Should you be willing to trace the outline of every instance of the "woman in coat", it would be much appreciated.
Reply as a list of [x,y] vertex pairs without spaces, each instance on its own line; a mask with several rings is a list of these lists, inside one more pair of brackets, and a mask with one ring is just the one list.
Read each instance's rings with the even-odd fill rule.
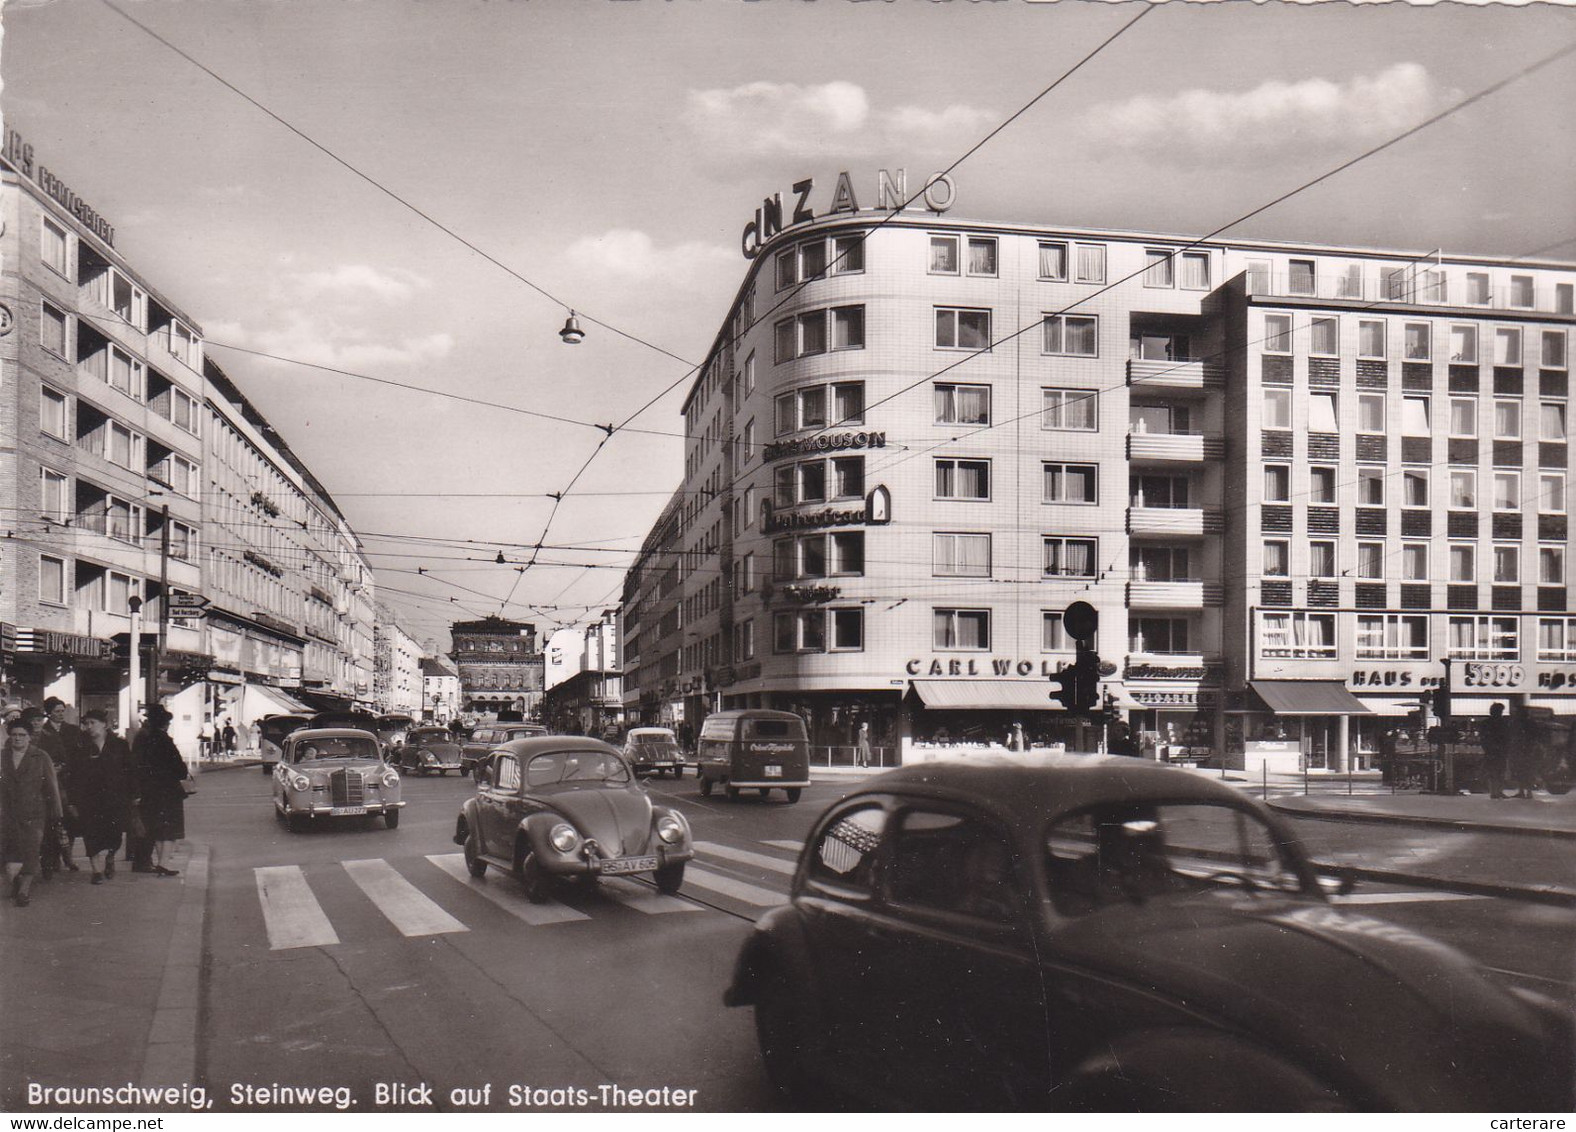
[[111,733],[107,714],[93,709],[82,716],[86,731],[68,758],[73,789],[68,801],[67,811],[84,842],[92,871],[92,883],[96,885],[114,876],[115,859],[135,801],[135,785],[131,774],[130,751],[124,739]]
[[[4,749],[0,753],[0,855],[3,859],[13,901],[20,908],[30,903],[30,887],[39,867],[40,848],[46,827],[61,816],[60,798],[52,762],[46,753],[32,747],[32,727],[19,719],[7,722]],[[13,875],[12,864],[19,865],[19,871]]]
[[184,838],[184,807],[185,791],[181,782],[190,776],[186,764],[167,732],[173,716],[164,706],[154,704],[146,709],[147,725],[136,736],[136,749],[139,783],[139,811],[148,841],[153,843],[152,861],[147,865],[136,864],[133,871],[149,871],[161,876],[178,876],[178,870],[167,868],[164,862],[173,842]]

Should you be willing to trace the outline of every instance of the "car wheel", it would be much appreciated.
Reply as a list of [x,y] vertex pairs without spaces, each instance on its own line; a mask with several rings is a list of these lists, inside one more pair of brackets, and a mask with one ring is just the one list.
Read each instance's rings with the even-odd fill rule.
[[514,872],[522,887],[528,900],[533,903],[544,903],[549,897],[549,878],[543,870],[537,857],[523,843],[516,848]]
[[785,793],[789,804],[796,803],[800,800],[802,793],[802,788],[796,787],[791,788],[786,788]]
[[774,972],[767,972],[762,982],[754,1011],[757,1038],[767,1078],[788,1106],[795,1109],[805,1107],[811,1102],[810,1081],[803,1064],[804,1030],[797,1003],[784,979]]
[[728,783],[725,787],[726,795],[729,801],[737,801],[740,795],[740,789]]
[[387,828],[392,830],[398,827],[400,816],[400,810],[387,810],[384,814],[384,820]]
[[659,892],[666,895],[676,895],[682,886],[685,870],[685,862],[681,861],[657,868],[654,874],[654,882]]
[[708,797],[712,794],[713,788],[713,781],[702,776],[700,779],[700,792],[703,797]]
[[488,862],[480,858],[480,849],[478,840],[474,833],[470,833],[464,843],[464,856],[468,871],[475,878],[483,878],[488,868]]

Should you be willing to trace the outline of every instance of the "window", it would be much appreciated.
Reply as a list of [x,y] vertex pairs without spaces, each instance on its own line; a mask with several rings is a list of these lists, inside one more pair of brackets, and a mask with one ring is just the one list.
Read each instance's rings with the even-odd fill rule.
[[138,400],[143,400],[143,364],[118,348],[110,346],[108,356],[108,365],[105,377],[109,385]]
[[733,632],[733,658],[735,662],[752,660],[754,656],[754,631],[753,619],[747,619],[735,624]]
[[46,386],[41,386],[40,397],[40,430],[46,434],[62,440],[68,439],[68,401],[66,396]]
[[740,454],[741,462],[748,463],[755,455],[755,421],[752,417],[744,426],[741,437]]
[[748,594],[754,591],[755,566],[753,553],[746,553],[738,562],[739,567],[736,579],[736,588],[740,594]]
[[1451,470],[1450,475],[1450,508],[1455,509],[1476,509],[1476,485],[1477,475],[1476,471],[1460,470]]
[[865,564],[865,531],[833,532],[829,537],[830,547],[832,556],[830,573],[839,576],[863,576]]
[[1282,465],[1265,465],[1264,502],[1288,502],[1290,498],[1290,467]]
[[774,361],[779,364],[797,357],[797,336],[795,320],[790,318],[776,322],[774,330]]
[[1564,550],[1563,546],[1539,546],[1539,584],[1563,585],[1565,581],[1565,571],[1563,562]]
[[1063,613],[1059,611],[1042,611],[1042,652],[1071,652],[1075,650],[1075,642],[1066,632],[1063,622]]
[[988,650],[990,646],[990,610],[938,608],[933,610],[933,647],[939,650]]
[[145,306],[145,294],[118,271],[111,270],[108,275],[108,304],[119,318],[140,328],[142,321],[142,313]]
[[826,464],[822,461],[811,461],[798,464],[796,468],[798,485],[798,502],[820,502],[826,499]]
[[1476,398],[1452,398],[1450,402],[1450,435],[1457,437],[1477,437],[1477,407],[1478,403]]
[[1375,660],[1425,660],[1429,658],[1427,617],[1411,615],[1358,615],[1357,622],[1356,655],[1358,659]]
[[1448,577],[1451,582],[1476,582],[1475,546],[1471,544],[1451,544],[1448,551],[1449,573]]
[[834,608],[829,611],[831,620],[832,636],[831,647],[833,651],[862,651],[864,643],[864,612],[861,607]]
[[1106,279],[1106,249],[1103,244],[1076,244],[1076,268],[1075,281],[1079,283],[1090,283],[1103,284]]
[[755,355],[752,351],[745,360],[743,370],[743,386],[746,397],[753,393],[756,387]]
[[969,237],[967,244],[967,273],[972,276],[997,276],[997,240],[993,237]]
[[864,485],[864,456],[838,457],[831,460],[833,498],[840,499],[862,498],[865,494]]
[[1130,476],[1130,506],[1144,508],[1186,509],[1190,507],[1190,479],[1186,476],[1172,476],[1152,474]]
[[1289,389],[1276,388],[1263,390],[1263,406],[1262,415],[1263,427],[1267,429],[1291,429],[1292,394]]
[[1429,576],[1428,549],[1427,544],[1410,543],[1403,546],[1401,559],[1402,569],[1402,579],[1406,581],[1427,581]]
[[1569,283],[1556,283],[1555,288],[1555,313],[1566,314],[1576,313],[1576,285]]
[[45,216],[42,220],[42,239],[41,254],[44,264],[62,276],[70,278],[68,247],[69,249],[67,231]]
[[1272,287],[1272,265],[1269,261],[1261,260],[1251,260],[1247,262],[1246,278],[1247,292],[1251,295],[1265,295],[1271,293]]
[[776,290],[780,291],[793,286],[796,281],[796,253],[794,249],[788,248],[778,252],[775,261],[775,278]]
[[826,647],[825,632],[827,615],[825,609],[812,609],[794,612],[778,612],[773,616],[774,651],[778,653],[823,652]]
[[66,605],[65,590],[65,562],[61,559],[46,555],[40,555],[39,600],[45,603],[57,605]]
[[1518,511],[1520,507],[1520,472],[1497,471],[1493,474],[1494,496],[1494,509]]
[[959,273],[959,248],[958,237],[931,235],[930,240],[930,255],[928,272],[934,274],[950,274],[955,275]]
[[1495,583],[1511,584],[1518,583],[1520,579],[1519,565],[1520,547],[1512,544],[1496,544],[1492,549],[1493,567],[1493,579]]
[[868,892],[873,891],[874,865],[886,822],[886,812],[878,805],[847,810],[822,833],[810,858],[808,868],[809,879],[817,885]]
[[1509,296],[1509,306],[1515,308],[1530,309],[1534,304],[1534,281],[1531,276],[1519,275],[1512,275],[1510,279]]
[[1487,305],[1490,301],[1490,283],[1488,274],[1469,272],[1466,276],[1466,303],[1474,305]]
[[1496,327],[1495,332],[1495,365],[1514,367],[1522,365],[1521,343],[1522,339],[1520,327]]
[[987,533],[936,532],[933,536],[933,576],[987,577],[991,576],[991,535]]
[[1097,464],[1067,464],[1043,462],[1044,502],[1053,503],[1097,504]]
[[864,348],[865,342],[864,306],[860,305],[832,308],[833,329],[832,348],[838,350]]
[[1356,570],[1358,577],[1366,579],[1380,579],[1384,577],[1384,567],[1385,561],[1384,544],[1376,542],[1358,542],[1357,547],[1357,563]]
[[1192,651],[1189,646],[1189,623],[1185,618],[1143,617],[1129,619],[1130,650],[1135,653],[1146,654],[1187,654]]
[[128,429],[114,421],[109,421],[105,427],[105,448],[103,454],[106,459],[124,468],[136,470],[135,460],[138,437]]
[[1293,295],[1312,296],[1316,291],[1316,281],[1315,262],[1311,260],[1291,259],[1288,263],[1288,292]]
[[69,514],[68,501],[69,477],[48,468],[41,468],[40,491],[40,516],[58,522],[65,522]]
[[946,500],[988,500],[990,496],[990,460],[943,459],[937,458],[935,464],[936,498]]
[[1056,281],[1067,281],[1068,247],[1066,243],[1058,242],[1040,242],[1038,246],[1039,254],[1038,277],[1043,280]]
[[903,814],[900,829],[893,840],[887,870],[887,882],[893,903],[982,921],[1008,923],[1014,920],[1021,907],[1011,865],[1012,856],[1003,837],[978,819],[931,811],[910,811]]
[[831,322],[830,349],[856,349],[864,347],[864,306],[855,305],[806,312],[794,318],[780,321],[775,326],[775,360],[779,363],[801,357],[819,355],[828,350],[828,318]]
[[1371,393],[1358,394],[1358,431],[1368,433],[1384,433],[1386,426],[1385,420],[1386,400],[1385,394]]
[[940,348],[982,350],[991,346],[991,311],[982,309],[944,308],[937,307],[936,313],[935,347]]
[[1263,544],[1263,563],[1262,571],[1265,577],[1290,577],[1289,543],[1281,540],[1266,540]]
[[1331,614],[1316,614],[1300,612],[1263,612],[1260,618],[1260,654],[1265,657],[1320,659],[1334,659],[1336,655],[1335,636],[1335,616]]
[[833,238],[833,260],[830,270],[832,274],[862,273],[865,268],[865,240],[864,233],[839,236]]
[[1429,503],[1429,472],[1421,470],[1402,471],[1402,505],[1406,507],[1427,507]]
[[1332,504],[1336,502],[1336,470],[1331,467],[1318,466],[1310,468],[1309,502],[1319,504]]
[[748,529],[752,527],[758,510],[757,497],[757,489],[753,484],[745,488],[743,499],[743,529]]
[[169,411],[172,422],[182,429],[195,435],[200,435],[200,411],[197,401],[182,391],[172,388],[170,392]]
[[1263,347],[1265,352],[1290,353],[1292,349],[1292,316],[1285,314],[1265,314],[1264,319],[1264,340]]
[[1420,274],[1420,280],[1417,297],[1420,302],[1445,303],[1448,298],[1448,277],[1444,271],[1436,269],[1425,269]]
[[1431,361],[1431,324],[1409,322],[1404,324],[1404,335],[1403,358],[1409,361]]
[[1044,398],[1044,410],[1042,416],[1042,428],[1052,430],[1095,431],[1097,427],[1098,392],[1091,390],[1048,388],[1043,390]]
[[1194,411],[1185,405],[1154,404],[1134,401],[1129,404],[1129,432],[1133,434],[1180,435],[1192,435],[1191,424]]
[[1541,331],[1541,364],[1544,368],[1563,369],[1567,368],[1566,332],[1562,330],[1546,330]]
[[1564,618],[1541,618],[1539,622],[1538,652],[1537,659],[1541,661],[1568,661],[1576,659],[1576,619]]
[[1339,431],[1336,393],[1313,393],[1308,396],[1309,416],[1308,431],[1334,433]]
[[1309,576],[1315,578],[1331,578],[1336,576],[1336,543],[1329,541],[1320,540],[1309,542]]
[[1466,616],[1449,618],[1449,655],[1456,659],[1487,660],[1519,660],[1518,618],[1512,617]]
[[1129,568],[1133,581],[1174,582],[1195,581],[1190,570],[1190,556],[1187,547],[1173,547],[1135,546],[1129,550]]
[[1358,357],[1363,358],[1383,359],[1387,357],[1386,348],[1386,323],[1382,320],[1359,320],[1358,329]]
[[1538,508],[1539,512],[1560,514],[1566,512],[1566,472],[1540,472],[1539,477],[1539,487]]
[[1096,572],[1097,540],[1090,538],[1076,538],[1053,536],[1047,536],[1043,539],[1044,547],[1044,577],[1092,578]]
[[67,326],[68,326],[66,313],[46,303],[42,303],[41,332],[41,345],[47,351],[64,360],[70,361],[68,347]]
[[1183,253],[1180,257],[1180,286],[1186,289],[1208,290],[1210,286],[1210,259],[1208,253]]
[[991,388],[987,385],[968,385],[949,383],[936,383],[934,387],[935,421],[939,424],[955,424],[988,425],[990,421],[990,406]]
[[1496,400],[1493,405],[1494,435],[1496,439],[1519,439],[1521,435],[1521,402],[1517,400]]
[[800,278],[805,281],[817,280],[825,276],[827,257],[826,244],[822,239],[801,243],[798,248]]
[[1339,346],[1339,323],[1337,318],[1316,317],[1311,320],[1311,333],[1310,354],[1320,356],[1334,356],[1338,354]]
[[1402,402],[1402,410],[1401,431],[1404,436],[1421,437],[1428,437],[1432,435],[1430,397],[1403,397]]
[[1042,353],[1049,355],[1097,357],[1097,317],[1084,315],[1046,315],[1043,321],[1043,334]]
[[1173,253],[1163,249],[1146,249],[1145,254],[1146,267],[1143,278],[1144,286],[1168,288],[1174,287]]
[[[838,425],[861,423],[864,415],[863,382],[845,382],[826,385],[806,386],[794,392],[778,395],[775,399],[775,434],[780,436],[804,429],[825,427],[829,424]],[[834,419],[828,422],[827,411],[829,394]]]
[[1458,324],[1450,326],[1450,363],[1476,364],[1478,360],[1478,331],[1475,325]]
[[814,311],[801,314],[797,317],[798,335],[798,356],[811,356],[825,353],[827,348],[826,320],[825,311]]

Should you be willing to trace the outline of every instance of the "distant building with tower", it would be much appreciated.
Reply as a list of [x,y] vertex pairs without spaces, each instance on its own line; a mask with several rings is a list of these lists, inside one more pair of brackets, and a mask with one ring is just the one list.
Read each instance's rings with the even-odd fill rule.
[[499,718],[534,718],[538,712],[544,685],[544,661],[538,649],[535,625],[489,616],[482,619],[451,624],[452,657],[459,672],[463,713]]

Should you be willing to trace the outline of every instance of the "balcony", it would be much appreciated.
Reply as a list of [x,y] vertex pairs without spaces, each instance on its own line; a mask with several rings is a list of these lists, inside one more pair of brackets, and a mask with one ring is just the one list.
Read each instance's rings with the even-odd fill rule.
[[1201,609],[1207,606],[1220,606],[1223,600],[1223,584],[1196,580],[1172,580],[1168,581],[1132,581],[1127,584],[1127,606],[1134,609]]
[[1246,293],[1253,299],[1355,303],[1380,307],[1391,305],[1398,308],[1443,307],[1466,311],[1572,314],[1570,289],[1559,291],[1551,280],[1539,279],[1531,292],[1509,286],[1472,288],[1466,276],[1468,268],[1438,270],[1426,267],[1418,269],[1349,270],[1341,273],[1313,276],[1306,273],[1245,272]]
[[1129,506],[1127,513],[1127,531],[1130,535],[1167,537],[1200,538],[1223,531],[1223,518],[1218,508],[1158,508]]
[[1128,361],[1128,385],[1137,387],[1188,390],[1206,390],[1224,388],[1224,371],[1218,363],[1199,360],[1133,359]]
[[1225,438],[1190,432],[1161,433],[1144,431],[1129,433],[1127,437],[1127,457],[1133,461],[1159,463],[1199,463],[1224,459]]

